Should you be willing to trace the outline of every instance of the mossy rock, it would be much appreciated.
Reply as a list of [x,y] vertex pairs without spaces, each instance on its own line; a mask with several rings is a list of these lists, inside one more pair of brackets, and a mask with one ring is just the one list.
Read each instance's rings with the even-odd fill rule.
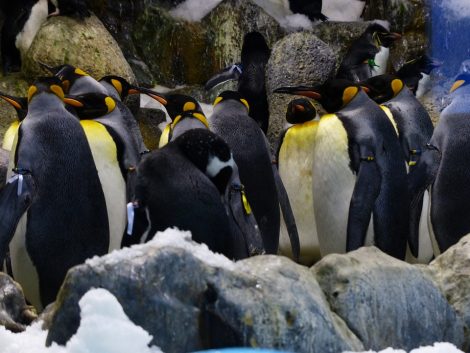
[[135,83],[135,77],[121,50],[116,42],[96,16],[92,16],[82,21],[60,16],[50,18],[41,28],[23,59],[22,71],[25,77],[36,77],[51,74],[39,65],[39,61],[54,66],[67,63],[79,67],[98,79],[106,75],[114,74],[123,77],[131,82]]
[[[0,92],[10,95],[15,96],[22,97],[26,96],[29,84],[20,73],[14,73],[0,78]],[[0,99],[0,136],[2,140],[4,135],[6,131],[13,121],[17,119],[17,114],[14,108],[10,104],[6,102],[2,99]]]

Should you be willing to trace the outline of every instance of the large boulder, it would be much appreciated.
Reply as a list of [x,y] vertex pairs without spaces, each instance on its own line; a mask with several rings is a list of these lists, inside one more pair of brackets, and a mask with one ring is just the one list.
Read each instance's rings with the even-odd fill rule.
[[223,256],[211,253],[205,245],[196,244],[189,239],[189,234],[173,230],[157,234],[151,242],[88,261],[83,265],[76,267],[69,272],[59,294],[47,342],[65,344],[76,331],[80,321],[78,301],[91,287],[107,289],[118,299],[126,314],[132,321],[146,330],[154,337],[152,343],[160,346],[165,353],[185,352],[209,348],[236,346],[268,347],[297,352],[340,352],[346,350],[362,350],[363,346],[338,317],[331,312],[317,282],[308,269],[294,263],[286,258],[275,256],[260,256],[233,263]]
[[[14,73],[0,78],[0,92],[13,96],[24,97],[26,96],[29,85],[23,76],[19,73]],[[3,141],[3,137],[6,131],[13,121],[17,119],[17,114],[13,106],[2,99],[0,99],[0,137]]]
[[445,252],[435,259],[429,266],[435,280],[442,290],[446,298],[463,320],[465,325],[465,349],[467,352],[470,347],[470,273],[470,234],[460,240],[457,244],[451,247]]
[[268,133],[268,138],[272,146],[276,144],[278,138],[285,125],[285,114],[288,102],[295,97],[289,95],[272,93],[274,89],[283,86],[310,85],[322,84],[325,80],[334,76],[336,68],[336,56],[329,46],[312,33],[306,32],[300,32],[288,35],[283,38],[273,46],[271,55],[266,70],[266,85],[270,110],[270,119]]
[[121,50],[116,42],[96,16],[92,16],[82,21],[77,20],[67,17],[60,16],[50,18],[40,29],[23,59],[22,70],[25,77],[37,77],[51,74],[38,63],[45,63],[52,66],[60,65],[66,63],[79,67],[97,79],[110,74],[121,76],[130,82],[135,83],[135,77]]
[[9,276],[2,272],[0,272],[0,325],[3,326],[9,330],[15,332],[20,332],[25,330],[26,326],[32,322],[37,316],[33,308],[27,305],[24,296],[23,292],[19,284],[12,280]]
[[243,37],[245,33],[256,30],[264,35],[270,45],[282,36],[283,32],[278,23],[261,8],[250,1],[232,0],[223,1],[199,22],[190,22],[172,17],[167,11],[161,7],[149,5],[145,8],[133,29],[133,38],[134,44],[144,60],[148,65],[154,77],[159,84],[170,86],[185,84],[202,84],[214,74],[227,65],[240,60],[240,54]]
[[422,346],[431,345],[435,342],[451,342],[461,348],[463,341],[463,328],[462,321],[432,280],[431,276],[417,267],[392,258],[374,247],[368,247],[343,255],[334,254],[327,256],[314,266],[312,270],[327,298],[332,310],[344,320],[348,326],[362,341],[366,349],[378,350],[388,347],[400,348],[407,351]]

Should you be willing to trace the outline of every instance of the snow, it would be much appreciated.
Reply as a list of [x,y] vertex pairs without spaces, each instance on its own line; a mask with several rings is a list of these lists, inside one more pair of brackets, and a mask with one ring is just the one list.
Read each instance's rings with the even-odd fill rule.
[[446,11],[447,9],[448,14],[453,20],[457,20],[470,17],[470,7],[468,1],[469,0],[444,0],[441,5]]
[[[263,8],[266,13],[277,20],[282,27],[289,29],[296,29],[300,28],[309,29],[312,27],[312,23],[306,16],[298,14],[294,14],[290,11],[288,0],[253,0],[254,3]],[[170,11],[170,15],[177,19],[193,22],[199,22],[223,0],[187,0]]]
[[47,332],[41,329],[42,322],[38,322],[32,325],[23,333],[14,334],[0,327],[0,353],[7,353],[126,353],[130,352],[149,353],[159,353],[163,352],[157,347],[148,345],[152,339],[151,335],[145,330],[131,322],[114,296],[109,292],[103,289],[92,289],[85,294],[78,303],[81,309],[81,322],[76,334],[67,343],[65,347],[54,344],[50,347],[45,347]]
[[108,264],[119,263],[123,261],[129,261],[146,255],[146,251],[151,248],[158,249],[164,247],[173,247],[186,250],[198,259],[211,266],[233,270],[236,264],[222,254],[214,253],[208,248],[206,244],[199,244],[191,240],[191,232],[187,231],[182,231],[176,228],[169,228],[162,232],[157,232],[153,239],[144,244],[135,245],[129,248],[124,248],[120,250],[116,250],[107,255],[100,257],[96,256],[86,261],[86,264],[93,266],[99,266],[104,263]]
[[[412,350],[408,353],[465,353],[457,348],[453,344],[449,343],[444,343],[436,343],[432,346],[420,347]],[[371,350],[362,352],[357,353],[406,353],[406,351],[399,349],[388,348],[377,352]],[[352,352],[342,352],[345,353],[354,353]]]

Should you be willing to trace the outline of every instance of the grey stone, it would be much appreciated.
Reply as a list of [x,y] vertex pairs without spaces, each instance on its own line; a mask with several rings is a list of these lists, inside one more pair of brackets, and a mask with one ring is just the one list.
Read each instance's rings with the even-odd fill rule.
[[141,108],[136,116],[142,135],[145,145],[151,150],[157,149],[162,131],[160,129],[158,125],[165,121],[165,112],[159,109]]
[[121,50],[116,42],[96,16],[92,16],[82,21],[66,17],[58,16],[49,19],[40,29],[23,59],[22,70],[25,77],[36,77],[51,74],[39,65],[39,61],[51,66],[55,66],[67,63],[82,69],[98,79],[106,75],[118,75],[135,84],[135,77]]
[[[25,78],[19,73],[13,73],[6,76],[0,78],[0,91],[6,94],[14,96],[22,97],[26,96],[29,85]],[[5,133],[8,128],[17,118],[17,114],[15,110],[12,105],[6,102],[2,99],[0,99],[0,136],[2,136],[2,140]]]
[[32,322],[37,316],[33,308],[27,305],[20,285],[3,272],[0,272],[0,325],[13,332],[20,332],[25,330],[26,326]]
[[420,268],[392,258],[374,247],[360,249],[345,255],[332,254],[325,257],[312,268],[330,304],[331,309],[343,319],[351,330],[360,338],[366,349],[378,350],[388,347],[400,348],[407,351],[420,346],[431,345],[435,342],[450,342],[461,348],[463,341],[463,327],[462,322],[428,274]]
[[330,47],[313,34],[308,32],[300,32],[288,35],[276,43],[272,49],[271,56],[266,69],[266,85],[270,110],[270,119],[268,131],[268,139],[272,147],[276,144],[279,136],[285,125],[285,114],[288,103],[294,96],[282,94],[272,94],[273,90],[282,86],[310,85],[312,86],[323,83],[327,79],[333,77],[335,73],[336,57]]
[[434,260],[429,266],[435,280],[442,290],[446,298],[463,320],[465,325],[465,343],[464,347],[466,352],[470,347],[470,270],[470,234],[460,239],[460,241]]
[[345,350],[362,350],[363,346],[336,315],[332,314],[317,282],[308,269],[294,263],[286,258],[275,256],[259,256],[234,263],[222,256],[210,253],[205,245],[200,245],[188,240],[173,241],[175,234],[169,231],[155,235],[155,239],[148,243],[88,262],[69,271],[58,297],[55,313],[46,343],[65,344],[78,327],[80,321],[78,300],[92,287],[102,287],[114,294],[131,320],[145,329],[153,336],[152,344],[158,344],[165,353],[184,352],[208,348],[235,346],[268,347],[297,352],[339,352]]
[[4,185],[5,184],[8,171],[9,157],[10,152],[2,148],[0,148],[0,187]]

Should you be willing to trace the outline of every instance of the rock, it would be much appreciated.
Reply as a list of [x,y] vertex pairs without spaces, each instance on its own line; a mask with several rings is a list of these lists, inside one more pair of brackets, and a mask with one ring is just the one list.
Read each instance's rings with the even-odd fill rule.
[[5,184],[8,171],[9,158],[10,152],[2,148],[0,148],[0,187],[1,187]]
[[470,290],[469,286],[470,282],[470,234],[460,239],[460,241],[438,257],[429,265],[435,280],[443,292],[446,298],[462,319],[465,325],[465,351],[468,351],[470,344],[470,298],[469,294]]
[[26,326],[36,319],[37,315],[33,308],[27,305],[24,296],[23,292],[19,284],[10,277],[4,273],[0,271],[0,325],[13,332],[20,332],[25,330]]
[[249,1],[233,0],[224,0],[200,22],[188,22],[171,17],[167,11],[159,7],[153,6],[147,6],[138,20],[133,32],[134,43],[142,57],[149,67],[156,80],[160,84],[168,86],[202,84],[214,74],[229,64],[239,61],[242,42],[244,34],[250,31],[257,30],[261,32],[270,44],[274,43],[283,33],[278,23],[264,12],[261,8]]
[[94,15],[81,22],[67,17],[59,16],[50,18],[41,28],[36,36],[23,61],[22,70],[25,77],[34,77],[51,74],[40,66],[39,61],[54,66],[66,63],[79,67],[97,79],[110,74],[121,76],[130,82],[135,84],[135,77],[129,65],[126,61],[118,45],[100,21]]
[[[0,91],[13,96],[24,97],[26,96],[29,85],[28,83],[20,73],[14,73],[0,78]],[[15,110],[12,105],[6,102],[2,99],[0,99],[0,136],[2,140],[4,135],[6,131],[13,121],[17,119],[17,114]]]
[[335,74],[336,56],[327,44],[326,44],[313,34],[308,32],[300,32],[288,35],[276,43],[272,49],[271,56],[266,69],[266,85],[270,110],[270,119],[268,131],[268,138],[272,147],[276,144],[279,136],[285,125],[285,114],[288,103],[294,96],[282,94],[273,94],[272,91],[277,88],[283,86],[308,85],[315,85],[323,83],[327,78],[331,78]]
[[172,230],[157,234],[152,242],[122,250],[101,258],[96,258],[69,271],[58,297],[56,309],[47,340],[49,346],[53,341],[64,345],[77,329],[80,321],[78,301],[91,288],[98,287],[106,289],[116,296],[128,317],[136,324],[144,328],[153,336],[152,345],[157,344],[165,353],[184,352],[210,348],[234,346],[268,347],[297,352],[338,352],[346,350],[363,350],[362,345],[338,317],[329,312],[327,303],[315,279],[307,269],[285,258],[276,256],[260,256],[233,263],[221,255],[211,253],[205,245],[199,245],[187,239],[190,234]]
[[157,149],[162,131],[159,126],[163,122],[166,120],[165,112],[159,109],[141,108],[136,116],[142,135],[144,142],[148,149],[152,150]]
[[325,257],[311,269],[315,275],[326,296],[332,310],[342,318],[348,326],[363,342],[365,349],[379,350],[388,347],[400,348],[407,351],[420,346],[431,345],[435,342],[449,342],[461,347],[463,342],[463,329],[462,322],[428,274],[416,267],[390,257],[375,247],[367,247],[343,255],[333,254]]

